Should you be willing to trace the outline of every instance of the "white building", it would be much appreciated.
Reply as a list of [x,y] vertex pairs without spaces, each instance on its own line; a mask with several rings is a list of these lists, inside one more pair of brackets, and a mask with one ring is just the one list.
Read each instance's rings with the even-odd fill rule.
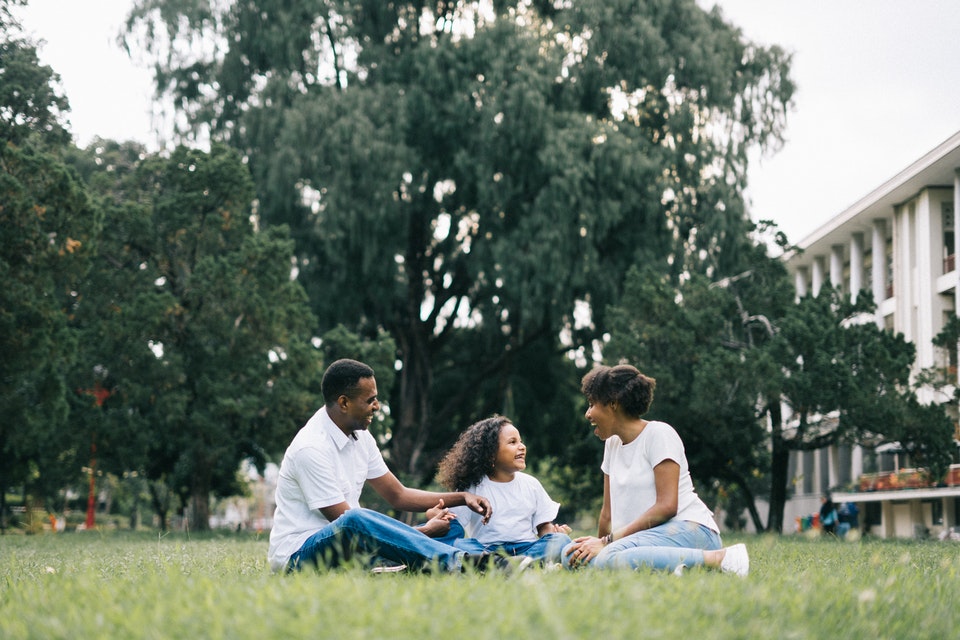
[[[785,258],[798,295],[817,294],[822,286],[829,284],[854,297],[862,290],[872,291],[877,307],[875,321],[879,326],[898,332],[916,345],[915,372],[934,367],[943,368],[956,381],[957,352],[946,353],[931,344],[948,319],[960,311],[960,291],[956,261],[958,217],[960,210],[960,131],[802,240],[798,245],[802,250]],[[935,536],[960,525],[960,465],[955,465],[940,487],[908,487],[916,484],[910,463],[894,446],[882,451],[869,451],[859,447],[836,446],[813,452],[793,452],[789,468],[796,490],[786,506],[784,530],[790,530],[798,518],[818,511],[822,494],[832,490],[835,502],[855,502],[859,505],[861,531],[882,537],[905,537],[928,534]],[[921,402],[936,400],[932,388],[921,391]]]

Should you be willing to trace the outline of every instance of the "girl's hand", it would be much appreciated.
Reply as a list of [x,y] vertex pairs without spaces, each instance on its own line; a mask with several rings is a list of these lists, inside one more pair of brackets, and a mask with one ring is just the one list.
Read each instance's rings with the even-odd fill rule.
[[441,499],[436,506],[427,510],[426,515],[429,518],[427,522],[416,527],[420,531],[426,535],[433,538],[442,536],[449,532],[451,520],[455,519],[455,515],[445,508]]
[[576,538],[573,545],[570,545],[567,555],[570,556],[570,564],[575,567],[587,564],[595,557],[605,545],[601,538],[590,536]]
[[565,524],[548,523],[543,526],[539,532],[541,536],[551,533],[561,533],[568,534],[572,532],[572,528]]
[[427,510],[425,513],[426,518],[429,520],[442,514],[445,512],[444,506],[444,502],[441,498],[437,505]]

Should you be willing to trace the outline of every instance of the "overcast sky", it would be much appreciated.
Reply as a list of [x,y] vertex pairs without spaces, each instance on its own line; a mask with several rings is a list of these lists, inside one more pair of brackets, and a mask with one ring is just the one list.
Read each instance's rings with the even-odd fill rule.
[[[748,39],[764,44],[778,44],[793,54],[793,77],[798,86],[795,110],[789,115],[785,146],[774,156],[756,159],[751,169],[749,194],[753,218],[774,219],[795,243],[960,130],[960,0],[697,0],[704,8],[719,3],[728,19],[741,28]],[[118,140],[137,139],[153,147],[150,73],[127,57],[115,42],[131,0],[31,0],[23,15],[26,31],[47,42],[40,51],[41,60],[60,74],[71,108],[72,130],[81,146],[97,135]]]

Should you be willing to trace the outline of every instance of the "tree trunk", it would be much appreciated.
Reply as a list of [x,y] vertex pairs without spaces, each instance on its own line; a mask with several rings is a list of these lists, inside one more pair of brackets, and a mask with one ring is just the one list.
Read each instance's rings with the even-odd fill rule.
[[772,429],[771,438],[772,446],[770,508],[767,525],[767,531],[782,533],[788,476],[789,454],[789,449],[782,436],[782,414],[778,403],[771,405],[770,412]]
[[164,486],[162,494],[159,486],[161,482],[152,480],[148,482],[148,488],[151,499],[151,505],[155,514],[158,518],[161,532],[167,533],[168,528],[169,493]]
[[403,365],[400,374],[399,397],[400,408],[390,444],[391,465],[407,478],[419,475],[419,466],[423,450],[429,438],[430,410],[430,391],[432,384],[432,369],[429,336],[425,335],[425,328],[416,316],[396,334]]
[[754,527],[757,532],[763,531],[764,529],[762,521],[756,507],[754,495],[747,484],[741,480],[738,480],[737,482],[746,499],[747,509]]
[[190,524],[193,531],[210,531],[210,480],[206,473],[195,474],[193,483],[190,501],[191,505],[191,513]]

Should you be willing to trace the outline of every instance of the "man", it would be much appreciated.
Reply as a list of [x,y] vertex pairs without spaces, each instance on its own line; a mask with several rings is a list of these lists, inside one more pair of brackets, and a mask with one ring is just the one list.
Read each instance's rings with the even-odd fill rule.
[[[445,533],[451,516],[443,507],[465,505],[488,521],[492,512],[487,499],[465,492],[438,493],[408,488],[387,468],[375,440],[368,429],[380,406],[374,371],[367,365],[351,359],[340,359],[331,364],[322,376],[321,389],[325,404],[294,437],[281,462],[276,493],[276,508],[268,553],[271,570],[299,570],[306,564],[336,566],[356,553],[379,557],[415,569],[434,567],[444,571],[460,571],[466,562],[482,570],[487,562],[488,556],[467,556],[463,551],[429,537]],[[395,509],[418,513],[437,507],[440,513],[418,530],[383,514],[360,507],[359,499],[365,481]],[[492,562],[502,567],[501,558],[495,557]]]

